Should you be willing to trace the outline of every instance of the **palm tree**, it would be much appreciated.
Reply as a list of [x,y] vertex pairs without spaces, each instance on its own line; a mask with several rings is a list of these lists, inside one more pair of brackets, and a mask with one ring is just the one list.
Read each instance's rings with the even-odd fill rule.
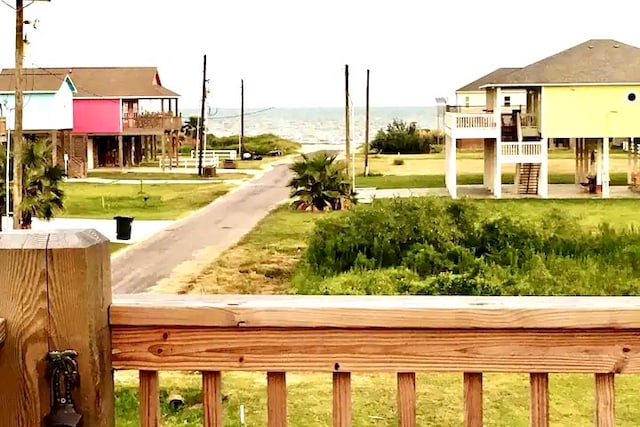
[[[30,229],[33,217],[49,220],[53,218],[56,212],[63,208],[64,193],[61,186],[66,171],[60,166],[51,164],[51,153],[53,146],[46,140],[37,140],[33,143],[25,144],[22,155],[23,175],[23,196],[21,204],[22,215],[21,224],[22,229]],[[6,165],[4,161],[0,165],[0,172],[3,177]]]
[[356,202],[355,194],[346,174],[346,164],[336,161],[336,156],[323,152],[312,156],[302,154],[302,159],[293,163],[290,168],[295,174],[288,185],[292,188],[291,197],[297,198],[292,204],[296,209],[307,210],[340,210],[348,207]]

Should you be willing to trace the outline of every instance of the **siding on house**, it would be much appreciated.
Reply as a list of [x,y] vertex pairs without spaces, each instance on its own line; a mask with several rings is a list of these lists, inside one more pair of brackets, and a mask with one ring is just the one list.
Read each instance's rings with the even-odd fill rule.
[[[70,90],[66,89],[66,84],[61,90],[56,93],[27,93],[24,95],[23,124],[23,130],[28,131],[61,130],[72,128],[73,122],[72,94]],[[15,106],[15,98],[14,94],[0,94],[0,104],[3,110],[2,114],[11,119],[7,121],[7,126],[10,130],[14,128],[13,113]]]
[[[640,135],[640,86],[634,85],[542,87],[542,134],[548,138],[590,138],[615,137],[622,138]],[[628,100],[630,93],[635,95],[635,101]]]
[[122,132],[122,120],[121,103],[120,99],[73,99],[73,106],[74,110],[73,129],[73,133],[89,133],[114,134]]

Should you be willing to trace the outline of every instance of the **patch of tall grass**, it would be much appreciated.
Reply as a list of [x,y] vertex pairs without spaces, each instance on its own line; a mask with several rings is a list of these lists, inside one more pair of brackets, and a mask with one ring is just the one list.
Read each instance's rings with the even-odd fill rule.
[[562,210],[550,210],[539,216],[516,215],[468,201],[439,198],[413,198],[375,201],[372,205],[357,207],[340,217],[318,221],[294,283],[294,292],[309,294],[404,294],[431,295],[640,295],[640,232],[635,227],[613,228],[605,223],[595,228],[584,228],[571,216]]

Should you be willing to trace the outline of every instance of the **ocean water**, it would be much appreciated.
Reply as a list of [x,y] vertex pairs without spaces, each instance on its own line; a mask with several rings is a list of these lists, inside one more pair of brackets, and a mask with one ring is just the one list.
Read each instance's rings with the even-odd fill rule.
[[[300,142],[307,149],[321,145],[340,146],[345,144],[345,112],[343,108],[276,108],[268,110],[260,109],[245,109],[245,135],[256,135],[266,133],[271,133]],[[374,138],[377,131],[396,118],[409,122],[416,122],[419,128],[437,129],[437,109],[434,105],[424,107],[370,107],[370,141]],[[218,136],[238,135],[240,131],[240,109],[213,109],[208,116],[207,125],[208,132]],[[354,107],[351,116],[351,141],[356,146],[365,142],[365,107]],[[199,115],[199,111],[186,109],[182,111],[183,117]]]

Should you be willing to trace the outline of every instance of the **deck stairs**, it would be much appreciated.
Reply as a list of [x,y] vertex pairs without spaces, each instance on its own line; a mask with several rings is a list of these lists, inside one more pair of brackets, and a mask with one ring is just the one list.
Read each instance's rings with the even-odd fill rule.
[[538,185],[540,173],[540,169],[541,165],[538,163],[521,163],[520,166],[520,170],[518,186],[518,194],[534,195],[538,195]]

